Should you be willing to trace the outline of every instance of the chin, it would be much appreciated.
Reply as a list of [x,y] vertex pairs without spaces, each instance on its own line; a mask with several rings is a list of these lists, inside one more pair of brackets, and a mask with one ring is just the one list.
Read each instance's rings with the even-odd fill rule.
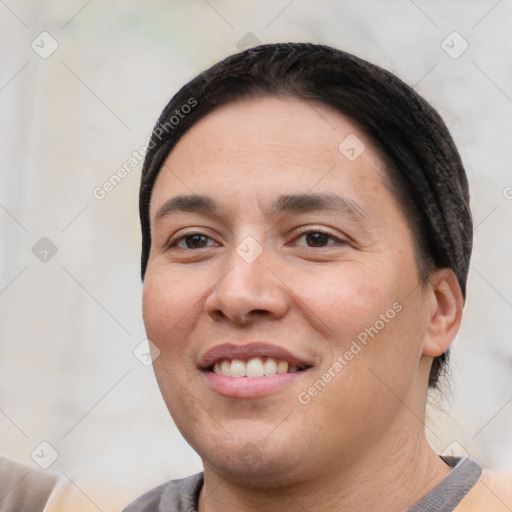
[[205,469],[210,468],[218,475],[226,480],[255,489],[269,489],[281,487],[295,483],[306,478],[304,471],[311,472],[312,460],[306,467],[303,463],[315,449],[313,441],[308,448],[307,443],[296,443],[293,439],[301,438],[288,432],[281,433],[287,435],[268,437],[269,429],[266,430],[267,439],[259,435],[248,435],[234,439],[209,439],[206,443],[204,437],[200,439],[186,439],[202,459]]
[[243,486],[255,489],[267,489],[278,488],[295,483],[304,477],[300,474],[301,466],[296,454],[286,453],[266,453],[251,443],[247,443],[232,457],[218,457],[218,454],[203,459],[203,463],[213,468],[218,475],[225,479]]

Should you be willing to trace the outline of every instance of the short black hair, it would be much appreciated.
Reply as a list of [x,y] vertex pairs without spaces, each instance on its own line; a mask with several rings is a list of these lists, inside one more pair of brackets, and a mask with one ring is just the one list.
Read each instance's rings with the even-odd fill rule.
[[[469,205],[469,189],[466,174],[456,146],[443,120],[429,103],[394,74],[351,54],[328,46],[309,43],[278,43],[258,46],[230,56],[214,65],[184,85],[165,107],[152,132],[142,171],[139,202],[142,237],[141,276],[144,280],[151,246],[149,208],[154,183],[165,160],[180,138],[199,120],[217,108],[240,99],[262,96],[290,97],[330,106],[353,121],[370,137],[383,160],[388,174],[385,180],[405,213],[414,237],[420,280],[425,283],[432,269],[448,267],[454,270],[464,298],[472,244],[472,218]],[[446,353],[434,359],[429,379],[429,387],[436,387],[448,357]]]

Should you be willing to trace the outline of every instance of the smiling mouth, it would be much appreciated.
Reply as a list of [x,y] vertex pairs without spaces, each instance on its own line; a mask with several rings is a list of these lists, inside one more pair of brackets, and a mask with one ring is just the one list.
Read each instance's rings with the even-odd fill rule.
[[217,362],[208,368],[208,371],[227,377],[244,377],[248,378],[265,377],[271,377],[275,375],[288,374],[304,371],[311,367],[303,364],[303,366],[291,365],[286,361],[270,357],[253,357],[247,360],[239,359],[225,359]]

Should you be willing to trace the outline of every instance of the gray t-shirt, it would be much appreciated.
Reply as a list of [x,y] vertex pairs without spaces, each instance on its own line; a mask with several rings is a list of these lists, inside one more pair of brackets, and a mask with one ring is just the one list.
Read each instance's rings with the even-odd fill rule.
[[[452,512],[454,509],[473,487],[478,480],[482,472],[482,467],[475,461],[467,457],[448,457],[442,456],[443,460],[453,468],[450,472],[437,486],[406,512]],[[194,512],[198,510],[198,502],[199,494],[203,484],[203,472],[183,479],[173,480],[151,490],[130,504],[123,512]]]

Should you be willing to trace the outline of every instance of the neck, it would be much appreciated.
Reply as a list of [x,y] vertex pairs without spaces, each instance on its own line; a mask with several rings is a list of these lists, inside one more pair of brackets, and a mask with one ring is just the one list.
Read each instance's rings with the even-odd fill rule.
[[450,469],[427,444],[421,423],[415,416],[414,421],[408,422],[398,431],[396,427],[388,429],[389,435],[383,435],[378,445],[365,450],[348,466],[344,466],[343,461],[335,467],[330,466],[298,482],[268,489],[256,488],[244,485],[220,475],[207,463],[204,467],[204,484],[199,501],[199,512],[218,512],[226,510],[243,510],[247,512],[265,510],[270,512],[286,510],[291,512],[355,510],[372,512],[396,510],[406,510],[419,500],[433,488],[448,474]]

